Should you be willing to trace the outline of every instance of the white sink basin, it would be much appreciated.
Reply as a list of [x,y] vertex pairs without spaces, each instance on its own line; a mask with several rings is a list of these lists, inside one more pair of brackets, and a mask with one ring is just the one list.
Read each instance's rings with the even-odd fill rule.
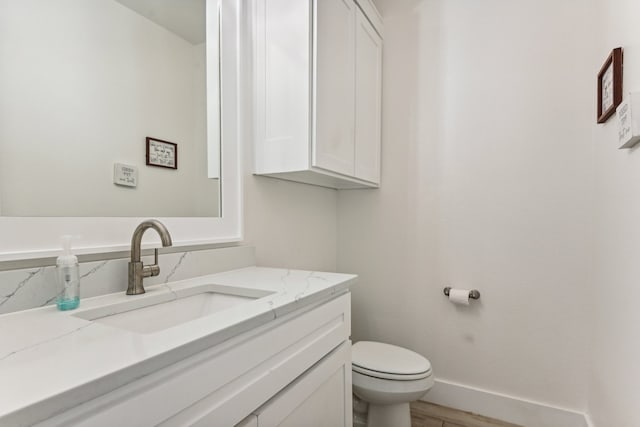
[[[149,334],[169,328],[252,301],[271,294],[270,292],[214,285],[200,285],[157,294],[151,292],[138,296],[127,296],[124,301],[86,310],[73,314],[75,317],[142,334]],[[162,291],[163,287],[157,290]]]

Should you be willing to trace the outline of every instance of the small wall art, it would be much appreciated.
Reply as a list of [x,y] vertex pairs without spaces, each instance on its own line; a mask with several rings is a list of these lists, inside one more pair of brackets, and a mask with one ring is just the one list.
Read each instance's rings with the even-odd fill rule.
[[146,165],[150,166],[165,167],[163,168],[177,169],[178,149],[177,145],[178,144],[150,137],[146,137]]
[[604,123],[612,116],[621,102],[623,97],[623,51],[620,47],[614,49],[608,57],[602,67],[598,75],[597,123]]

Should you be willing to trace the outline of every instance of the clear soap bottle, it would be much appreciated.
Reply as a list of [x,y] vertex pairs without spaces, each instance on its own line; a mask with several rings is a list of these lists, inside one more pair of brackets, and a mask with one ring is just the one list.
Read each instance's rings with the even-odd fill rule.
[[64,251],[63,255],[59,256],[56,261],[57,289],[56,305],[58,309],[63,311],[72,310],[78,307],[80,299],[79,290],[80,283],[78,257],[71,254],[71,240],[72,236],[66,236],[62,237]]

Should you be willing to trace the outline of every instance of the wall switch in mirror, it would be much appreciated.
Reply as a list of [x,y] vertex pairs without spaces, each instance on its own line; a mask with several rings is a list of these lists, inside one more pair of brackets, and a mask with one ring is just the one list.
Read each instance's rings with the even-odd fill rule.
[[133,187],[137,187],[138,177],[138,168],[134,166],[118,163],[114,163],[114,184],[122,186]]

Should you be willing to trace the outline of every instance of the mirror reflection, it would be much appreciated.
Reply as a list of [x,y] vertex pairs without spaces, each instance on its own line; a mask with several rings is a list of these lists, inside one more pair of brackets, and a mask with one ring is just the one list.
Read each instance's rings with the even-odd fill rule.
[[[207,135],[207,72],[205,14],[205,0],[1,0],[0,5],[0,216],[203,217],[219,216],[219,164],[209,165],[208,157],[219,161],[219,144],[215,135]],[[220,85],[209,76],[209,90]]]

